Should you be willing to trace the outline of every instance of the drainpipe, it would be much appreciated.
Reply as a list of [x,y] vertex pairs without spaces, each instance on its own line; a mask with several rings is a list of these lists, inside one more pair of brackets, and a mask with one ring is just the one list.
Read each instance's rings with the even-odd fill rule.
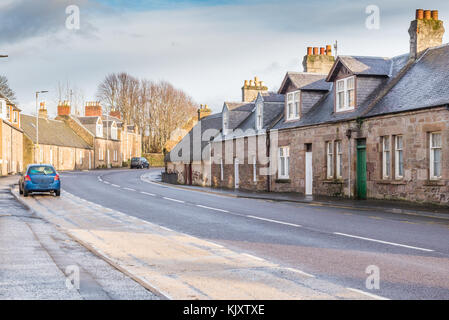
[[348,161],[349,165],[348,182],[349,198],[353,197],[352,196],[351,179],[352,160],[352,141],[351,137],[352,135],[352,131],[353,130],[349,129],[346,131],[346,135],[348,139]]
[[270,147],[271,146],[270,139],[270,130],[268,130],[266,131],[267,143],[266,141],[267,148],[268,166],[267,185],[267,192],[271,192],[271,171],[270,169],[271,164],[270,160],[271,160],[270,154],[271,156]]

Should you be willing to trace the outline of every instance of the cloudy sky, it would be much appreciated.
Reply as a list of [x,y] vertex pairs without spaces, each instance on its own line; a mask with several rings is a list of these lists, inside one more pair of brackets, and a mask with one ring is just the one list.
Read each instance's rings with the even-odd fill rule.
[[[323,46],[339,41],[339,55],[363,55],[392,56],[406,53],[409,49],[408,28],[417,8],[436,9],[440,11],[440,20],[449,21],[449,1],[445,0],[393,0],[321,0],[313,1],[219,0],[215,1],[197,0],[164,1],[160,0],[0,0],[0,54],[8,54],[9,58],[0,60],[0,74],[6,75],[25,113],[34,113],[34,91],[48,90],[49,109],[55,110],[58,82],[67,83],[84,94],[85,100],[95,100],[98,83],[109,73],[126,71],[138,77],[154,80],[166,80],[190,94],[197,103],[208,104],[216,111],[220,110],[224,100],[240,101],[243,81],[257,76],[273,90],[277,90],[286,71],[302,71],[301,63],[307,46]],[[71,4],[80,8],[80,30],[66,29],[66,9]],[[380,10],[380,29],[369,29],[364,25],[368,16],[365,9],[370,5],[377,5]],[[443,42],[449,42],[446,34]]]

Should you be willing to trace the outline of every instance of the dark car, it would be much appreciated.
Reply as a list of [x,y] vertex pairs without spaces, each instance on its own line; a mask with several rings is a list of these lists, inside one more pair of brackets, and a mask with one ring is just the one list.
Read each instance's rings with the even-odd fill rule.
[[150,165],[147,159],[143,157],[135,157],[131,159],[130,169],[136,168],[139,169],[147,168],[147,170],[150,166]]
[[26,173],[22,175],[19,181],[19,192],[26,197],[31,193],[38,192],[48,192],[53,193],[57,196],[60,196],[61,184],[59,175],[56,171],[53,166],[44,164],[34,164],[28,166]]

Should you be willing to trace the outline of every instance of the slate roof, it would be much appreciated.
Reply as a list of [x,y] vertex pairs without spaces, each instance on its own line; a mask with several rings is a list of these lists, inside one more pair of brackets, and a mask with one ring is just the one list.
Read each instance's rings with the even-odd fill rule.
[[290,71],[286,73],[286,74],[278,92],[280,94],[285,93],[285,87],[288,82],[291,82],[295,88],[296,89],[298,89],[307,85],[326,78],[327,74],[322,74],[302,72],[292,72]]
[[[64,121],[39,118],[39,144],[67,147],[73,147],[83,149],[91,149],[91,147],[67,125],[66,125]],[[31,139],[33,143],[36,143],[36,117],[34,116],[25,115],[21,114],[20,117],[21,127],[26,135]]]
[[[203,118],[192,129],[167,155],[165,160],[169,162],[177,162],[181,161],[185,162],[189,162],[202,160],[201,157],[205,148],[209,143],[211,141],[203,141],[202,138],[206,131],[214,136],[218,134],[222,126],[222,113],[216,113]],[[201,145],[201,152],[194,152],[194,145]]]
[[326,82],[326,80],[324,78],[317,81],[312,82],[304,86],[299,88],[300,90],[305,91],[327,91],[331,90],[332,86],[332,83],[330,82]]
[[350,70],[357,75],[376,75],[389,76],[392,64],[392,60],[388,58],[380,57],[354,56],[340,56],[337,58],[337,62],[340,61]]

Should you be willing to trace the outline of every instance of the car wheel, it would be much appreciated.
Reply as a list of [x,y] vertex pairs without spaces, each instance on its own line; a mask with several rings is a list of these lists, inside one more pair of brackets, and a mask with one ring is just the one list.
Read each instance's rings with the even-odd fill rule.
[[24,188],[23,193],[24,197],[28,197],[29,196],[29,192],[25,189]]
[[60,197],[61,191],[59,190],[55,190],[55,195],[56,197]]
[[23,193],[22,189],[19,185],[19,194],[22,195]]

